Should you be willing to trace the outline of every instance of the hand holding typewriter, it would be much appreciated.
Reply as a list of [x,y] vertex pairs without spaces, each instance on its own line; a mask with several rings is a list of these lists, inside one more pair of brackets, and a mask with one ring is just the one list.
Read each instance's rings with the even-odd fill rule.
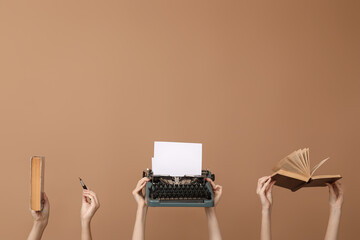
[[222,186],[218,185],[215,184],[210,178],[206,178],[207,181],[211,184],[214,194],[214,207],[205,208],[205,210],[207,217],[208,225],[209,239],[212,240],[221,240],[222,238],[219,224],[217,220],[215,209],[222,195]]
[[90,240],[92,239],[90,225],[91,221],[97,210],[100,206],[100,204],[95,192],[88,190],[83,190],[82,198],[81,215],[81,224],[82,228],[81,237],[82,240]]
[[145,225],[146,221],[147,207],[146,200],[143,191],[144,187],[145,189],[146,183],[150,180],[146,177],[145,177],[141,179],[140,179],[132,193],[134,198],[136,201],[138,206],[136,216],[132,239],[135,240],[144,240],[145,238]]
[[214,206],[216,206],[220,200],[220,199],[222,195],[222,186],[218,185],[215,184],[210,178],[206,178],[207,181],[211,184],[213,192],[214,192]]
[[149,178],[145,177],[141,179],[140,179],[137,184],[135,188],[132,193],[139,207],[146,207],[146,202],[145,197],[143,191],[144,187],[145,189],[146,184],[149,180]]
[[44,192],[43,197],[43,208],[41,211],[37,211],[31,210],[31,213],[33,217],[33,221],[34,221],[32,229],[27,239],[28,240],[40,240],[45,229],[48,223],[48,221],[50,209],[49,199],[48,199],[46,194]]

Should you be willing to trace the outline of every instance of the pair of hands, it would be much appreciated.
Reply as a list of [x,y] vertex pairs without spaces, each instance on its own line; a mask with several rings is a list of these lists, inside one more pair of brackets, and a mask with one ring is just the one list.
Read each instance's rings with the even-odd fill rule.
[[[100,204],[95,192],[88,190],[83,190],[82,202],[81,211],[81,219],[83,223],[90,223],[91,220],[97,210],[100,206]],[[47,226],[50,212],[50,205],[49,200],[46,194],[44,192],[43,199],[43,208],[41,211],[37,211],[31,210],[31,213],[33,217],[34,223],[40,224],[41,226],[45,227]]]
[[[259,179],[258,178],[257,190],[257,194],[258,194],[261,201],[262,207],[265,211],[271,208],[273,202],[272,195],[272,188],[275,183],[275,181],[271,181],[271,177],[270,176],[266,176]],[[343,203],[343,190],[342,186],[340,182],[337,181],[331,184],[328,183],[327,185],[329,189],[329,203],[331,208],[336,208],[340,209]]]
[[[147,182],[151,180],[145,176],[144,178],[140,179],[137,184],[135,188],[132,193],[138,205],[138,207],[142,207],[141,208],[147,207],[146,203],[145,194],[144,196],[143,190],[145,187]],[[215,184],[211,179],[207,178],[205,179],[209,182],[210,182],[211,185],[214,193],[214,206],[216,206],[220,200],[222,193],[222,186],[218,185]]]

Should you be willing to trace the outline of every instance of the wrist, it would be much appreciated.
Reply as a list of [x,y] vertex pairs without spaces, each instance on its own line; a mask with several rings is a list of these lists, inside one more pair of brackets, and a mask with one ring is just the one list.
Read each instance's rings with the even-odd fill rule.
[[335,214],[341,214],[341,206],[330,206],[330,213]]
[[40,230],[44,230],[46,227],[48,222],[47,220],[43,220],[39,221],[40,220],[35,220],[33,224],[33,227]]
[[91,219],[81,219],[81,226],[84,227],[89,227],[91,222]]
[[263,207],[262,210],[262,214],[270,214],[271,212],[271,207]]
[[137,209],[138,211],[140,210],[144,211],[142,210],[147,210],[148,207],[146,203],[138,203]]
[[215,215],[216,214],[215,207],[205,207],[205,211],[208,217],[211,216]]

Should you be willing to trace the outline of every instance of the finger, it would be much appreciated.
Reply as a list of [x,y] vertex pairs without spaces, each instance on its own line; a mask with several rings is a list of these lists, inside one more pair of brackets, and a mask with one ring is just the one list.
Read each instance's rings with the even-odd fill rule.
[[258,182],[259,182],[263,181],[262,180],[267,178],[269,176],[264,176],[260,178],[259,177]]
[[91,192],[91,194],[95,203],[96,206],[99,206],[99,201],[96,193],[95,192]]
[[259,194],[263,184],[261,183],[261,179],[259,179],[258,182],[256,190],[256,193]]
[[336,196],[334,189],[334,188],[333,184],[328,184],[330,183],[327,184],[329,189],[329,194],[332,196]]
[[142,182],[142,184],[137,186],[134,190],[133,192],[138,193],[146,186],[147,181],[143,181],[145,182]]
[[206,178],[206,182],[207,180],[210,184],[213,190],[217,187],[216,186],[214,182],[209,178]]
[[138,191],[138,190],[140,187],[145,181],[145,179],[143,178],[141,179],[140,179],[135,187],[134,191]]
[[93,202],[94,199],[94,196],[96,196],[96,193],[90,190],[89,190],[86,192],[87,196],[90,196],[90,198]]
[[134,190],[134,192],[140,192],[140,191],[146,184],[146,182],[142,182],[141,184],[136,186]]
[[262,187],[264,183],[265,185],[265,182],[269,180],[270,179],[272,178],[269,176],[265,176],[267,177],[264,177],[260,179],[259,178],[258,185],[259,183]]
[[343,196],[343,192],[344,192],[342,187],[341,182],[336,181],[335,184],[337,187],[339,195]]
[[91,201],[89,197],[86,196],[89,194],[89,190],[85,190],[85,188],[82,193],[82,199],[83,205],[85,203],[89,203],[90,205],[90,201]]
[[93,196],[89,193],[85,193],[83,194],[86,199],[86,202],[90,204],[91,204],[91,203],[93,200]]
[[87,196],[83,194],[82,197],[82,204],[84,204],[89,203],[90,205],[90,200]]
[[87,199],[87,203],[91,205],[93,207],[97,206],[96,205],[95,196],[90,193],[89,193],[85,195]]
[[262,187],[260,191],[260,192],[264,193],[266,188],[267,188],[270,183],[271,179],[272,178],[268,178]]
[[337,198],[339,196],[339,192],[338,185],[335,183],[333,183],[333,188],[336,195]]
[[99,202],[98,204],[98,199],[95,192],[89,191],[89,195],[91,196],[91,205],[94,206],[98,206]]
[[44,205],[49,206],[49,200],[45,192],[43,193]]
[[263,183],[271,176],[266,176],[262,177],[258,179],[258,183]]
[[259,179],[257,187],[257,194],[259,194],[263,193],[262,190],[263,187],[266,181],[269,177],[263,177]]
[[143,184],[143,182],[146,182],[150,180],[149,178],[145,177],[141,179],[138,181],[136,188],[137,187]]
[[100,207],[100,203],[96,194],[92,197],[94,197],[95,204],[98,209]]
[[266,190],[269,194],[270,193],[272,192],[272,188],[274,185],[276,181],[271,181],[269,185]]
[[223,187],[219,185],[216,185],[216,190],[221,196],[222,193]]
[[48,198],[45,192],[43,194],[43,199],[44,197],[45,201],[48,201]]
[[143,188],[144,190],[145,185],[146,187],[147,182],[146,181],[144,182],[143,183],[140,187],[140,192]]

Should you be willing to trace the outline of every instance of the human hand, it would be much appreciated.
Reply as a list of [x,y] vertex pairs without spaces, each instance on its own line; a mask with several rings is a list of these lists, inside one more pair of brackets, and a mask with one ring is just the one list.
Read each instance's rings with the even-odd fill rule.
[[95,192],[88,190],[83,190],[82,202],[81,211],[81,221],[84,223],[90,223],[92,218],[100,206],[100,204]]
[[216,206],[220,200],[220,199],[222,195],[222,191],[223,187],[219,185],[216,185],[210,178],[206,178],[206,182],[207,180],[211,185],[212,189],[214,193],[214,206]]
[[31,210],[31,213],[33,217],[34,223],[37,223],[43,226],[44,227],[46,226],[48,222],[50,209],[50,205],[49,200],[46,194],[44,193],[43,192],[43,197],[42,201],[43,205],[43,209],[41,211],[37,211]]
[[329,188],[329,203],[331,208],[337,209],[341,209],[344,199],[344,194],[342,186],[340,182],[338,181],[335,182],[331,184],[327,183],[327,185]]
[[262,207],[265,210],[269,210],[271,207],[273,202],[272,199],[272,188],[275,183],[275,181],[271,181],[271,177],[269,176],[264,176],[266,177],[259,178],[257,187],[257,191],[256,191],[259,196],[261,201]]
[[145,176],[144,178],[140,179],[137,184],[135,188],[132,193],[138,205],[138,207],[146,207],[145,194],[144,196],[143,190],[145,187],[147,182],[151,180]]

